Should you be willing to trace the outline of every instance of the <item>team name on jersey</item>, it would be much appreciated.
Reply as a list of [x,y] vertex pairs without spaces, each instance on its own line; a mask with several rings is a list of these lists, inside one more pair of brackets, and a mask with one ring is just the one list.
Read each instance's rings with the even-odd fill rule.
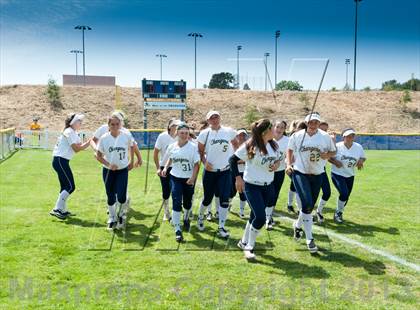
[[309,152],[315,151],[320,152],[320,149],[316,147],[302,146],[301,146],[299,150],[301,152],[302,152],[311,151]]
[[285,155],[282,151],[278,151],[280,156],[279,157],[280,162],[281,161],[285,159]]
[[117,152],[121,151],[125,151],[125,148],[123,147],[111,147],[113,146],[109,147],[109,151],[110,153],[114,151],[118,151]]
[[185,158],[173,158],[173,163],[189,163],[189,160]]
[[220,144],[220,145],[225,143],[228,144],[230,143],[227,140],[223,139],[212,139],[210,143],[210,145],[219,144]]
[[272,156],[270,156],[262,158],[261,163],[261,165],[263,165],[267,163],[267,162],[271,162],[270,163],[276,160],[276,157]]

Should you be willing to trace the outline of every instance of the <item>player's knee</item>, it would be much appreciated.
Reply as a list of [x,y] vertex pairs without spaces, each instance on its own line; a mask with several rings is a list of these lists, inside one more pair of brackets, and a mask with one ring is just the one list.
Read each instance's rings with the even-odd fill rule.
[[255,229],[259,230],[260,229],[264,226],[265,222],[265,215],[263,216],[256,216],[252,223],[252,225]]
[[116,201],[115,196],[110,196],[109,198],[108,196],[107,202],[109,206],[110,206],[114,205]]
[[118,195],[117,200],[118,198],[118,202],[122,204],[126,202],[127,199],[126,194],[121,194],[123,195]]
[[72,184],[65,190],[70,194],[73,193],[75,190],[75,186],[76,185]]

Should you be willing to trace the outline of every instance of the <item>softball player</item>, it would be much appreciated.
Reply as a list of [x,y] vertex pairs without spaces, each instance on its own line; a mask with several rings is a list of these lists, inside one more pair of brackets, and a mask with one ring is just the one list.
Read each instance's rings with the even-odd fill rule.
[[[162,195],[164,211],[164,215],[163,220],[170,220],[171,214],[169,208],[169,200],[171,189],[170,178],[162,176],[162,171],[164,167],[165,163],[163,160],[166,154],[168,146],[176,141],[175,139],[176,135],[176,129],[179,123],[179,121],[175,119],[171,119],[168,123],[167,130],[166,132],[162,132],[158,137],[155,144],[153,156],[158,175],[160,179],[162,191]],[[168,175],[170,172],[170,166],[169,168]],[[160,159],[158,158],[160,153]]]
[[203,182],[204,197],[200,207],[197,226],[200,231],[204,230],[204,212],[212,202],[215,192],[219,192],[220,206],[218,211],[219,215],[219,224],[218,233],[220,237],[229,238],[229,233],[225,228],[225,224],[227,217],[229,202],[229,198],[231,190],[231,178],[229,164],[229,159],[233,153],[233,149],[232,145],[235,145],[236,131],[231,128],[221,126],[220,121],[220,113],[216,111],[210,111],[205,115],[210,127],[202,131],[198,137],[198,149],[200,153],[200,158],[204,165]]
[[[240,147],[246,141],[248,137],[248,133],[246,129],[240,128],[242,129],[238,129],[236,138],[237,142],[237,146]],[[245,216],[245,210],[246,198],[244,193],[239,193],[240,203],[240,209],[239,214],[240,218],[244,218]],[[232,190],[230,198],[231,198],[230,201],[234,198],[237,192],[235,184],[235,177],[232,173]],[[245,162],[241,160],[241,161],[238,162],[238,168],[239,174],[242,178],[245,168]]]
[[[274,173],[278,168],[280,164],[280,156],[277,143],[273,139],[272,123],[267,119],[261,119],[253,124],[251,138],[236,151],[229,161],[232,172],[235,177],[235,183],[237,191],[241,193],[244,192],[251,208],[250,217],[246,224],[244,233],[242,238],[238,243],[238,247],[244,250],[245,257],[248,259],[255,259],[254,249],[256,238],[260,230],[264,225],[266,217],[266,209],[273,200],[273,187]],[[243,179],[240,175],[237,165],[240,160],[245,161],[245,169]]]
[[[324,206],[325,206],[331,195],[331,188],[327,173],[326,172],[326,167],[324,167],[324,171],[322,174],[322,183],[321,188],[322,192],[322,196],[318,204],[317,211],[316,210],[317,221],[321,224],[324,220],[323,214],[322,214]],[[319,124],[319,129],[325,131],[323,132],[328,132],[328,130],[329,126],[327,122],[323,121]],[[335,135],[330,135],[333,140],[334,144],[335,142]]]
[[334,215],[335,222],[339,223],[343,223],[343,217],[342,215],[345,207],[349,199],[353,186],[355,173],[354,169],[356,166],[359,170],[363,169],[363,166],[366,159],[363,148],[360,144],[354,142],[356,134],[355,130],[352,128],[347,128],[342,133],[343,141],[336,144],[337,149],[337,153],[335,157],[330,159],[331,164],[332,162],[331,177],[334,185],[339,193],[339,196],[337,200],[337,208]]
[[180,123],[177,128],[177,133],[178,141],[169,146],[167,152],[168,160],[166,163],[162,172],[162,176],[166,177],[170,168],[170,176],[173,208],[172,217],[172,224],[174,225],[175,231],[176,241],[181,242],[183,238],[180,222],[182,207],[185,209],[183,223],[183,227],[184,231],[189,231],[190,227],[190,222],[189,215],[192,205],[192,199],[194,192],[194,186],[198,174],[200,158],[197,147],[195,144],[189,141],[189,127],[184,123]]
[[304,118],[308,129],[295,132],[290,138],[287,151],[287,164],[286,173],[292,176],[293,182],[301,201],[301,210],[297,220],[293,224],[295,240],[299,241],[302,236],[302,224],[304,228],[308,250],[313,254],[318,250],[312,235],[312,222],[313,224],[312,212],[318,197],[322,181],[322,175],[327,160],[336,154],[335,146],[330,136],[323,131],[318,129],[320,122],[320,115],[317,113],[313,113]]
[[108,123],[110,131],[103,135],[99,140],[97,152],[97,160],[103,164],[103,179],[105,186],[107,196],[108,214],[108,230],[121,227],[124,221],[121,207],[127,203],[128,171],[134,166],[134,150],[132,147],[132,137],[126,133],[120,130],[121,122],[120,118],[114,115],[109,118]]
[[89,147],[90,139],[84,143],[82,143],[77,131],[81,128],[82,121],[84,117],[82,114],[70,114],[65,121],[65,128],[59,138],[57,143],[54,148],[52,166],[57,173],[60,184],[60,191],[54,208],[50,212],[51,215],[63,220],[68,216],[73,215],[67,208],[66,202],[69,196],[75,189],[75,184],[73,175],[69,163],[74,154]]
[[280,164],[274,174],[273,187],[273,200],[270,205],[266,207],[266,230],[272,230],[274,222],[272,215],[275,208],[284,179],[285,175],[285,165],[286,151],[288,143],[289,138],[287,137],[285,132],[287,125],[285,121],[278,121],[274,123],[273,132],[273,138],[276,142],[278,146],[278,151],[280,155]]

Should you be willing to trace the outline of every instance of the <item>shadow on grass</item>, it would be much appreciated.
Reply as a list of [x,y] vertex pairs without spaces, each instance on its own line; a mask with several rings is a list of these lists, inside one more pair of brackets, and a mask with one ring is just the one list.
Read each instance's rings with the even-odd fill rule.
[[72,225],[84,227],[90,227],[88,228],[95,227],[105,227],[106,225],[102,223],[96,223],[92,221],[84,220],[80,218],[76,217],[69,217],[67,218],[68,219],[61,221],[67,225]]
[[378,260],[368,261],[352,255],[345,253],[334,251],[322,252],[323,255],[318,256],[321,261],[334,262],[341,264],[345,267],[358,268],[362,268],[366,270],[370,275],[381,275],[385,274],[386,267],[384,263]]
[[384,233],[394,235],[399,235],[400,233],[398,228],[394,227],[380,227],[372,225],[360,224],[351,221],[344,218],[344,222],[341,224],[337,224],[332,220],[325,220],[325,222],[328,226],[328,228],[338,233],[345,234],[356,234],[362,236],[373,236],[377,233]]
[[291,260],[286,260],[281,258],[281,257],[269,255],[265,253],[255,252],[259,258],[255,263],[256,264],[266,265],[274,268],[282,270],[285,274],[287,276],[295,278],[309,278],[322,279],[329,278],[330,274],[326,270],[321,267],[317,266],[313,266],[301,263],[297,261]]

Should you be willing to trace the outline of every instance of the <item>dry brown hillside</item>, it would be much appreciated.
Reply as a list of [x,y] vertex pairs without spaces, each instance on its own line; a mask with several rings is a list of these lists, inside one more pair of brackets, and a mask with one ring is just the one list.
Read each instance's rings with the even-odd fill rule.
[[[83,128],[93,130],[105,121],[107,116],[115,107],[115,87],[61,87],[63,109],[59,110],[52,109],[45,94],[46,86],[13,85],[0,87],[0,127],[15,127],[19,129],[27,129],[33,116],[41,116],[41,126],[54,130],[62,129],[65,114],[75,111],[83,112],[87,117]],[[352,126],[361,132],[392,133],[420,133],[419,123],[420,107],[420,92],[410,92],[412,101],[405,106],[400,102],[403,92],[364,91],[360,92],[330,92],[326,91],[320,93],[316,109],[330,124],[332,130],[339,130],[347,126]],[[188,94],[186,120],[192,123],[199,123],[209,109],[217,109],[222,113],[223,123],[235,127],[242,127],[247,126],[245,116],[252,107],[256,108],[261,116],[273,119],[284,119],[288,122],[294,119],[303,118],[306,113],[305,107],[311,106],[315,93],[311,92],[306,93],[309,98],[309,103],[305,105],[302,98],[303,92],[276,92],[276,105],[271,92],[226,90],[190,90]],[[140,88],[121,88],[122,109],[128,114],[130,128],[143,128],[143,112]],[[168,118],[172,116],[179,116],[178,112],[161,111],[149,113],[149,128],[163,128]]]

